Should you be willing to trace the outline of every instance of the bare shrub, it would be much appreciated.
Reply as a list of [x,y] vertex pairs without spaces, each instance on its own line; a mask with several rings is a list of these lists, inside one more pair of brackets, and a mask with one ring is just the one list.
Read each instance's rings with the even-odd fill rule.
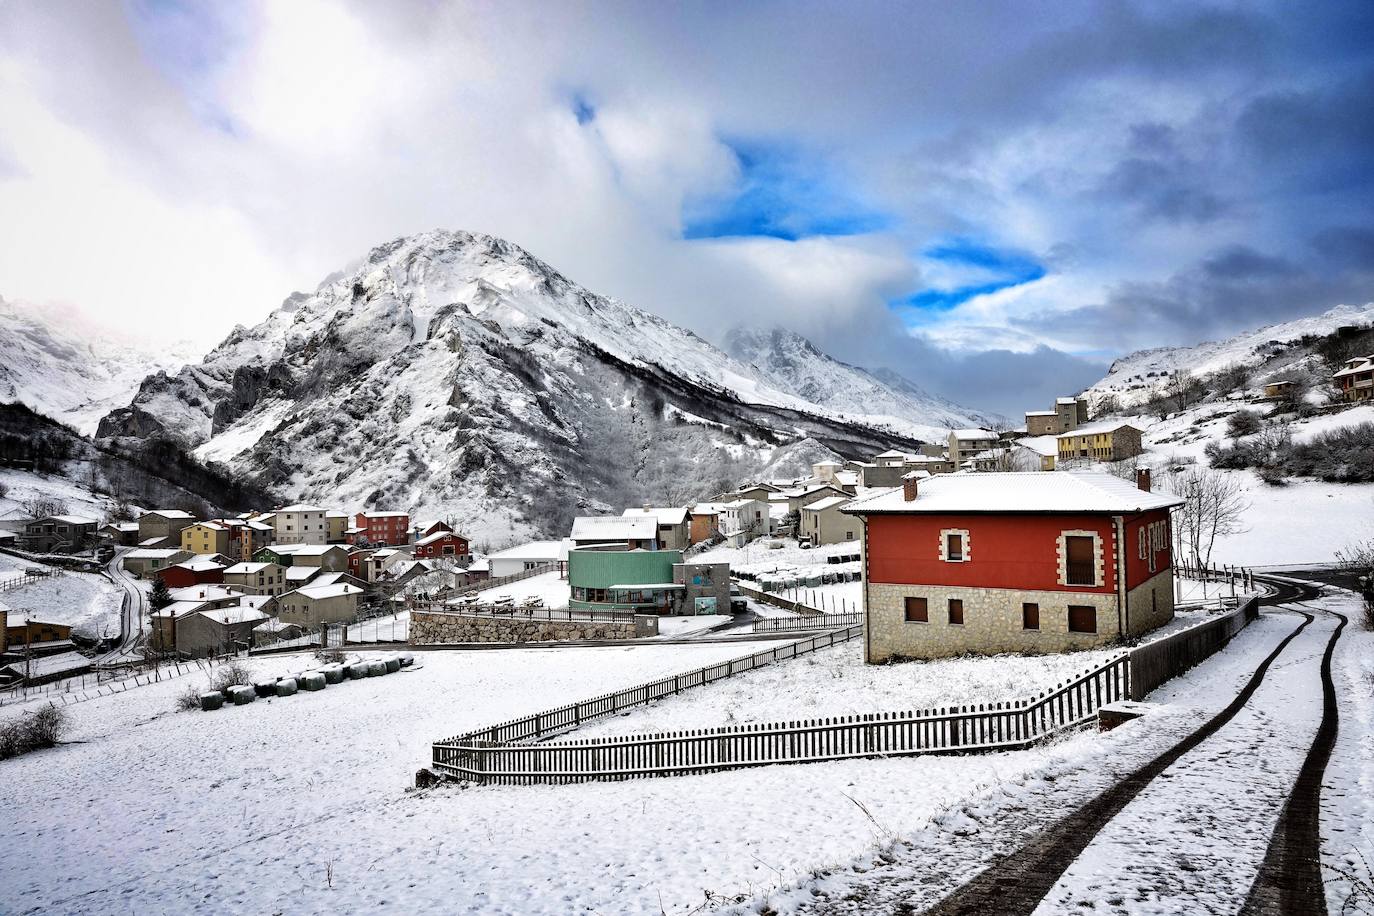
[[1227,425],[1227,433],[1233,438],[1238,438],[1259,432],[1262,426],[1261,418],[1259,414],[1251,410],[1241,410],[1230,416]]
[[237,659],[233,659],[221,665],[216,671],[211,682],[213,689],[222,691],[227,688],[235,686],[252,686],[251,674],[247,666]]
[[54,747],[69,728],[69,719],[65,709],[49,704],[39,709],[25,714],[0,725],[0,760],[42,749]]
[[176,709],[180,711],[194,711],[200,709],[200,692],[195,686],[191,685],[186,687],[177,697],[176,702]]
[[316,659],[321,662],[328,664],[336,664],[343,663],[346,658],[346,653],[340,648],[335,647],[333,648],[323,648],[316,650],[314,654]]

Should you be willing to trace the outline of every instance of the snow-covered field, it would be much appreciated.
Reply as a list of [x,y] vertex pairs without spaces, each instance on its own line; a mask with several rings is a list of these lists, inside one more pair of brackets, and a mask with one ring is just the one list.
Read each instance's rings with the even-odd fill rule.
[[[11,608],[10,623],[19,623],[27,617],[42,622],[70,625],[80,634],[96,636],[119,634],[123,591],[101,575],[81,572],[64,572],[21,587],[0,592],[0,602]],[[0,555],[0,581],[22,572],[21,568],[10,564],[23,563],[16,558]]]
[[1121,653],[1119,648],[1051,655],[974,657],[880,665],[864,664],[862,639],[857,639],[777,665],[767,666],[639,708],[582,729],[577,733],[588,737],[725,726],[759,722],[837,716],[880,711],[904,711],[973,703],[995,702],[1034,696]]
[[108,497],[97,494],[73,480],[64,477],[0,467],[0,488],[5,492],[0,498],[0,516],[11,510],[22,510],[24,503],[36,499],[56,499],[64,503],[68,514],[80,515],[104,521],[114,502]]
[[570,591],[568,580],[557,571],[553,571],[478,592],[478,599],[485,604],[501,598],[512,598],[518,603],[535,596],[542,600],[546,608],[556,609],[569,607]]
[[[419,653],[416,670],[211,713],[171,711],[184,680],[72,706],[74,743],[6,762],[6,782],[17,797],[46,799],[10,824],[0,852],[0,875],[18,912],[127,912],[132,900],[144,912],[238,913],[402,910],[523,914],[583,912],[685,914],[701,905],[704,892],[745,896],[803,876],[812,865],[846,860],[868,849],[879,834],[860,802],[885,829],[911,832],[950,803],[1050,760],[1055,749],[980,757],[860,761],[744,771],[678,779],[556,787],[445,789],[418,796],[404,792],[416,769],[427,763],[431,741],[469,728],[752,651],[750,645]],[[253,661],[259,672],[299,668],[300,658],[277,657]]]
[[1374,484],[1336,484],[1317,481],[1295,481],[1283,487],[1267,486],[1250,471],[1234,471],[1244,481],[1249,508],[1245,514],[1245,531],[1219,538],[1213,557],[1213,562],[1255,566],[1331,562],[1335,553],[1357,542],[1374,538]]

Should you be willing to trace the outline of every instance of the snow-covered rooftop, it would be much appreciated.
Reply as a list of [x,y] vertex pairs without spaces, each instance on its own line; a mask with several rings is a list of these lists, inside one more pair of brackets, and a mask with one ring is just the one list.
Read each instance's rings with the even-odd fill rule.
[[1135,423],[1119,419],[1109,419],[1087,424],[1065,433],[1059,434],[1058,438],[1063,439],[1078,436],[1098,434],[1115,431],[1125,427],[1129,427],[1138,431],[1142,431],[1142,427]]
[[79,671],[90,667],[91,660],[78,652],[72,651],[18,661],[4,666],[5,669],[22,676],[26,675],[35,679],[63,673]]
[[294,504],[275,511],[285,513],[324,513],[328,511],[325,508],[306,504]]
[[563,542],[559,540],[533,541],[501,550],[488,555],[488,560],[493,559],[552,559],[558,557],[563,547]]
[[1344,368],[1334,373],[1333,378],[1344,377],[1370,371],[1374,368],[1374,354],[1366,357],[1349,360]]
[[218,584],[202,584],[199,585],[170,589],[169,593],[174,600],[181,601],[194,601],[221,600],[240,597],[243,593],[235,587]]
[[1132,482],[1101,472],[983,473],[963,475],[938,475],[920,482],[917,499],[905,501],[902,488],[895,488],[852,503],[844,510],[852,514],[963,513],[1127,513],[1180,505],[1184,501],[1169,494],[1142,491]]
[[195,519],[194,514],[181,510],[151,510],[144,515],[156,515],[164,518],[173,519]]
[[409,513],[396,511],[364,511],[357,514],[369,519],[378,518],[408,518]]
[[294,544],[281,544],[279,545],[269,545],[267,549],[281,556],[321,556],[330,551],[347,548],[342,545]]
[[298,589],[293,592],[314,600],[318,600],[360,594],[363,590],[358,587],[345,583],[335,583],[326,585],[309,585]]
[[160,559],[166,559],[185,552],[177,548],[145,548],[132,550],[125,555],[125,559],[145,560]]
[[225,575],[234,575],[255,574],[264,570],[268,567],[275,565],[267,562],[241,562],[225,569]]
[[623,541],[653,539],[657,534],[657,521],[655,517],[641,516],[637,517],[615,516],[583,516],[574,519],[571,536],[574,541]]
[[1042,456],[1053,457],[1057,455],[1057,437],[1052,435],[1045,435],[1041,436],[1027,437],[1016,440],[1016,445],[1030,450]]
[[688,512],[686,507],[675,508],[671,507],[637,507],[623,510],[622,517],[643,516],[655,516],[659,525],[678,525],[686,523]]
[[414,546],[422,546],[437,542],[447,537],[456,537],[461,538],[461,536],[447,530],[440,530],[426,536],[415,542]]
[[268,619],[268,615],[257,609],[241,605],[200,611],[200,615],[223,625],[237,624],[258,621],[264,621]]
[[990,430],[976,428],[972,429],[963,429],[953,430],[951,434],[960,440],[996,439],[996,434]]
[[828,497],[802,507],[802,512],[817,512],[826,510],[837,506],[841,506],[849,502],[851,498],[847,497],[833,496],[835,497]]

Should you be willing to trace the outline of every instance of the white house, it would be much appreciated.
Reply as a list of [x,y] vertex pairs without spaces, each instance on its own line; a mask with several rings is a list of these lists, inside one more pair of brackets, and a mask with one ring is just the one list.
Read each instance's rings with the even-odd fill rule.
[[631,508],[623,510],[622,517],[654,517],[657,521],[657,539],[661,549],[686,549],[690,544],[689,519],[689,510],[685,507],[678,508],[645,506],[640,508]]
[[602,545],[623,545],[628,549],[659,550],[657,516],[635,516],[583,516],[574,519],[571,535],[573,546],[578,548]]
[[499,578],[516,574],[543,566],[566,562],[568,546],[566,540],[552,540],[548,541],[534,541],[493,553],[486,559],[490,578]]
[[772,526],[769,504],[759,499],[740,499],[720,505],[718,522],[721,534],[727,543],[736,548],[741,547],[756,538],[770,533]]
[[275,544],[326,544],[329,538],[329,511],[323,508],[306,504],[295,504],[278,510],[272,514]]

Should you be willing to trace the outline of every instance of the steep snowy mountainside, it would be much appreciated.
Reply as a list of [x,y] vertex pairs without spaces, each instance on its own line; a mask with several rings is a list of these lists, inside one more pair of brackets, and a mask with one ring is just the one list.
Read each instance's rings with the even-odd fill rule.
[[1094,401],[1109,395],[1115,396],[1123,408],[1142,404],[1161,389],[1171,373],[1183,369],[1199,377],[1236,364],[1258,367],[1273,362],[1273,371],[1279,372],[1287,367],[1281,356],[1287,345],[1309,336],[1329,335],[1342,327],[1374,325],[1374,301],[1361,306],[1341,305],[1322,313],[1245,332],[1220,342],[1205,342],[1189,347],[1173,347],[1142,350],[1116,360],[1112,365],[1107,376],[1087,390],[1086,395]]
[[783,328],[769,329],[738,327],[728,332],[722,347],[737,360],[750,364],[776,387],[806,401],[853,416],[881,417],[895,426],[909,425],[918,436],[942,439],[948,429],[980,425],[990,419],[981,414],[932,396],[890,370],[873,372],[841,362],[823,352],[804,336]]
[[111,412],[100,424],[100,437],[171,437],[277,493],[341,506],[405,508],[419,515],[453,515],[473,536],[497,542],[529,534],[559,534],[573,514],[606,511],[672,496],[699,498],[758,472],[788,445],[810,438],[838,454],[861,454],[918,438],[882,424],[869,424],[777,389],[763,373],[660,318],[589,292],[512,243],[484,235],[438,230],[380,245],[350,271],[329,276],[312,294],[295,293],[258,326],[238,329],[203,359],[173,375],[161,373],[146,378],[129,407]]
[[178,366],[196,356],[186,345],[157,349],[120,340],[106,329],[91,328],[77,315],[0,298],[0,401],[21,402],[88,435],[94,432],[101,416],[128,402],[144,377],[159,370]]

